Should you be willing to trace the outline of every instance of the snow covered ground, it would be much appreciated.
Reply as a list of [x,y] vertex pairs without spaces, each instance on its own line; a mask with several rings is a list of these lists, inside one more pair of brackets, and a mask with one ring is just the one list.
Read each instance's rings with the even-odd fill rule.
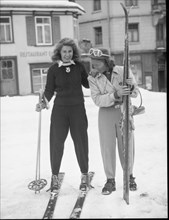
[[[123,176],[117,153],[116,185],[118,189],[110,195],[105,196],[100,193],[106,180],[104,172],[100,151],[97,120],[98,114],[98,107],[95,106],[89,95],[89,91],[85,91],[85,102],[88,119],[89,148],[90,170],[95,171],[95,175],[92,184],[95,187],[89,192],[80,218],[168,218],[167,176],[167,120],[166,93],[152,92],[142,89],[143,103],[146,109],[145,114],[135,116],[135,134],[136,150],[134,172],[139,189],[135,192],[130,192],[130,203],[128,206],[123,199]],[[42,218],[48,202],[49,192],[46,192],[50,185],[51,174],[49,156],[49,132],[50,118],[53,100],[50,102],[51,108],[42,112],[42,127],[41,150],[41,177],[48,181],[48,185],[37,194],[27,188],[28,184],[35,179],[36,157],[38,133],[38,126],[39,114],[35,110],[35,106],[38,101],[38,96],[34,95],[28,96],[6,97],[1,97],[1,215],[1,219],[38,219]],[[64,153],[60,172],[61,171],[66,173],[54,214],[54,218],[68,218],[74,205],[78,193],[78,189],[80,181],[80,171],[77,162],[71,137],[69,135],[66,140]],[[139,104],[139,97],[134,103]]]

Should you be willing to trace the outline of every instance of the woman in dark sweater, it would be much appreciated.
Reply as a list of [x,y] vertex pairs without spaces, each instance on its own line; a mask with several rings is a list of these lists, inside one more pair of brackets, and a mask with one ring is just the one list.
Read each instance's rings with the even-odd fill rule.
[[78,163],[82,174],[81,179],[80,189],[85,191],[88,186],[88,137],[87,130],[88,124],[84,102],[84,98],[82,90],[82,85],[87,88],[89,88],[88,80],[87,79],[88,75],[83,65],[80,61],[80,57],[78,49],[75,43],[72,39],[68,38],[63,38],[56,46],[52,59],[54,61],[53,65],[49,68],[47,76],[47,81],[43,97],[42,103],[38,104],[36,110],[40,111],[44,108],[48,108],[48,103],[56,92],[56,96],[55,98],[51,116],[50,135],[50,156],[52,176],[51,183],[51,191],[57,190],[58,184],[58,175],[60,167],[64,149],[64,143],[68,134],[69,130],[74,143],[75,150]]

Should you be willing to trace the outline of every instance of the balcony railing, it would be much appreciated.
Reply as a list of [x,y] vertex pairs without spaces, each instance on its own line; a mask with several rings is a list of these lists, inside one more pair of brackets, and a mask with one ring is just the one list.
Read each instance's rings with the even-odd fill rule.
[[161,2],[157,4],[153,4],[152,7],[152,11],[155,12],[161,12],[166,11],[166,4],[167,3]]
[[166,49],[166,40],[162,40],[160,41],[156,41],[156,48],[159,49]]

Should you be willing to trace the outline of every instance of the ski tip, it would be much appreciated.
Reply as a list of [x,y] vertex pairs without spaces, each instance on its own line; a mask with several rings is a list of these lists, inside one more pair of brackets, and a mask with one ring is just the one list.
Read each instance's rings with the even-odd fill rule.
[[123,198],[127,205],[129,205],[129,198],[127,198],[124,196]]
[[120,2],[121,5],[123,9],[126,9],[123,3]]

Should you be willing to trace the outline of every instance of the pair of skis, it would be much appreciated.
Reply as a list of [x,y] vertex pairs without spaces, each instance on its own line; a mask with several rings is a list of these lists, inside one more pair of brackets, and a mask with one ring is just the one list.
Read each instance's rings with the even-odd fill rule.
[[[85,191],[80,191],[77,198],[76,202],[73,208],[72,212],[70,216],[71,219],[76,219],[80,218],[80,217],[82,210],[85,199],[90,189],[91,182],[93,178],[94,174],[94,172],[89,172],[89,188]],[[59,186],[57,191],[53,193],[54,192],[51,192],[48,204],[44,214],[43,219],[52,219],[55,207],[59,194],[60,190],[63,180],[65,173],[59,173],[58,177],[59,179]]]
[[[125,203],[129,204],[129,178],[130,172],[129,174],[130,156],[129,147],[130,145],[131,131],[129,117],[130,119],[130,109],[129,111],[130,105],[130,97],[128,96],[124,96],[123,98],[123,102],[122,109],[123,107],[122,118],[122,132],[124,151],[124,157],[125,165],[123,171],[123,199],[127,202]],[[120,3],[124,11],[125,17],[125,37],[124,56],[124,66],[123,81],[123,85],[127,85],[125,80],[129,78],[129,49],[128,30],[128,23],[129,11],[127,11],[126,7],[121,3]]]

